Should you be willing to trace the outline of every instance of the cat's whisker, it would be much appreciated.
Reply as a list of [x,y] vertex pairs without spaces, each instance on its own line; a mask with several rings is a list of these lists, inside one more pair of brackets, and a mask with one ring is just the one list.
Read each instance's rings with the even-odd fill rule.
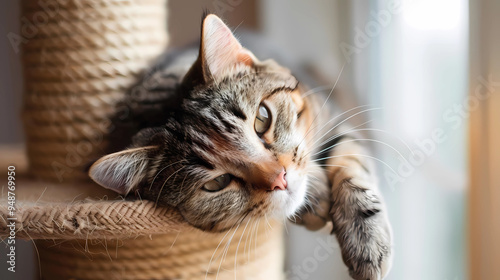
[[166,250],[167,251],[163,253],[164,255],[168,253],[173,247],[177,240],[180,234],[180,231],[179,231],[176,236],[170,247]]
[[321,194],[318,189],[315,188],[315,185],[310,185],[310,187],[307,191],[306,193],[310,195],[316,194],[319,195]]
[[233,233],[230,238],[226,244],[226,245],[223,252],[220,263],[219,262],[219,267],[217,271],[216,280],[218,279],[218,276],[220,272],[220,270],[229,250],[230,245],[235,234],[239,228],[241,224],[241,222],[237,224],[237,226],[233,232]]
[[370,107],[372,105],[359,105],[361,106],[357,106],[343,112],[342,113],[332,117],[332,118],[323,124],[315,133],[311,138],[313,138],[321,132],[322,132],[325,127],[335,120],[343,116],[352,111],[366,107]]
[[298,147],[302,143],[309,133],[312,126],[314,124],[318,117],[321,112],[331,96],[340,78],[346,64],[344,61],[344,63],[336,80],[336,81],[333,86],[324,102],[319,110],[313,119],[306,132],[303,139],[302,140],[299,144]]
[[282,217],[283,219],[283,223],[285,230],[286,234],[289,235],[289,234],[286,222],[286,217],[284,213],[283,213]]
[[136,192],[137,197],[138,195],[138,200],[142,202],[143,202],[143,200],[140,194],[140,192]]
[[258,237],[259,227],[261,219],[258,219],[257,223],[256,232],[254,246],[254,254],[256,254],[257,250],[258,241]]
[[232,30],[233,34],[234,34],[238,28],[242,25],[244,21],[243,20]]
[[312,94],[317,93],[330,88],[332,86],[328,85],[324,85],[326,86],[319,86],[309,90],[303,93],[302,93],[301,97],[304,98]]
[[310,212],[312,209],[313,211],[312,207],[311,202],[308,196],[305,197],[304,209],[308,212]]
[[255,258],[257,250],[256,251],[257,246],[258,234],[261,218],[257,219],[256,223],[255,232],[255,236],[253,242],[254,240],[254,251],[253,253]]
[[[249,247],[247,252],[247,248],[249,237],[251,241],[251,236],[253,235],[253,231],[256,223],[255,219],[252,224],[251,228],[250,228],[245,240],[244,253],[247,257],[247,263],[250,259],[250,256],[249,251],[250,253],[250,249]],[[252,218],[251,219],[252,221]]]
[[319,152],[312,154],[312,156],[314,156],[322,153],[326,151],[330,150],[339,145],[351,142],[362,141],[367,141],[376,143],[384,145],[388,147],[398,154],[407,164],[408,162],[408,161],[401,153],[401,152],[391,145],[385,142],[373,139],[363,138],[355,138],[357,139],[343,140],[326,148]]
[[306,198],[311,197],[311,199],[315,200],[316,202],[317,200],[314,195],[313,190],[310,190],[310,188],[315,188],[311,185],[309,185],[310,187],[306,192]]
[[324,165],[319,165],[317,166],[324,167],[336,167],[347,168],[349,167],[341,165],[327,164],[322,164]]
[[306,192],[306,193],[310,198],[311,196],[311,199],[317,202],[319,202],[315,196],[314,197],[314,192],[312,191],[316,191],[316,194],[320,194],[319,193],[314,187],[312,189],[308,189]]
[[221,268],[223,263],[224,263],[226,258],[229,251],[230,246],[233,239],[235,235],[242,223],[246,218],[248,216],[248,212],[247,214],[240,218],[231,228],[228,232],[236,225],[236,227],[228,241],[227,241],[220,260],[219,267],[217,272],[216,279],[217,279]]
[[271,230],[273,229],[267,217],[267,212],[265,215],[265,219],[267,223],[267,224]]
[[[371,122],[373,120],[369,120],[361,124],[355,126],[345,131],[340,132],[328,138],[319,144],[313,146],[316,147],[321,147],[330,141],[334,140],[334,139],[338,138],[347,134],[353,133],[358,131],[359,127],[361,127]],[[309,155],[312,151],[311,151],[305,155]]]
[[184,159],[177,161],[168,165],[164,167],[158,172],[157,173],[152,181],[150,185],[149,190],[151,190],[151,188],[154,183],[154,182],[159,174],[167,168],[175,164],[185,161],[185,159]]
[[190,173],[186,173],[186,174],[183,180],[180,185],[180,189],[179,187],[180,190],[178,195],[180,196],[182,193],[185,182],[186,179],[189,174]]
[[[313,193],[319,194],[319,191],[316,189],[314,184],[310,184],[312,185],[309,185],[309,187],[306,191],[306,194],[315,194]],[[314,175],[309,175],[312,176]]]
[[352,115],[346,118],[331,128],[320,137],[319,137],[310,145],[314,147],[316,143],[325,137],[328,133],[332,131],[336,128],[350,119],[360,114],[371,111],[382,109],[380,108],[368,108],[370,109],[366,109]]
[[[251,254],[251,249],[252,239],[254,232],[257,220],[257,217],[253,222],[251,228],[248,233],[247,238],[245,242],[245,246],[244,251],[247,257],[247,263],[250,259]],[[247,242],[249,241],[250,243]]]
[[[319,146],[320,147],[325,144],[332,140],[347,134],[356,132],[361,131],[379,131],[389,133],[386,131],[377,129],[365,128],[357,128],[364,125],[371,121],[372,120],[370,120],[349,130],[342,132],[330,137],[326,140],[322,142]],[[388,146],[397,153],[407,162],[408,162],[406,158],[402,155],[402,153],[391,145],[385,142],[379,140],[371,139],[357,139],[359,140],[363,140],[375,142]],[[320,151],[313,154],[311,156],[315,156],[331,149],[339,144],[347,142],[351,142],[357,140],[355,139],[353,140],[348,140],[337,143],[331,146],[327,147]],[[401,138],[397,137],[410,151],[413,155],[413,152],[406,142],[404,142]],[[308,152],[306,156],[310,154],[312,152]]]
[[358,156],[370,158],[379,162],[383,164],[393,172],[396,174],[398,174],[391,166],[384,161],[372,156],[361,154],[345,154],[343,155],[338,155],[330,156],[318,159],[313,160],[313,162],[315,162],[327,159],[344,157],[345,156]]
[[240,237],[236,250],[234,266],[234,269],[235,279],[237,279],[237,260],[239,247],[242,239],[244,235],[250,221],[251,221],[251,217],[247,222],[244,228],[242,235]]
[[247,263],[249,260],[249,255],[247,250],[248,242],[249,238],[251,241],[251,237],[254,225],[255,225],[255,221],[253,221],[248,233],[245,239],[244,254],[245,255],[247,256]]
[[[388,131],[380,129],[372,128],[362,128],[358,129],[350,130],[349,132],[368,131],[373,131],[385,133],[397,139],[409,150],[412,155],[414,155],[414,151],[411,148],[406,141],[405,141],[400,137]],[[319,145],[321,146],[322,144],[326,143],[332,139],[329,139],[334,137],[332,136],[327,140],[323,143]],[[357,127],[359,127],[358,125]]]
[[187,166],[183,166],[174,172],[168,177],[167,178],[162,185],[160,189],[156,200],[155,205],[157,205],[161,194],[165,185],[170,178],[174,175],[175,175],[180,171],[186,167]]
[[[319,181],[321,180],[317,177],[313,175],[309,175],[310,177],[318,181]],[[323,172],[322,170],[318,170],[318,171],[322,171]]]
[[314,197],[311,193],[307,193],[306,199],[307,199],[308,204],[312,205],[314,202],[314,205],[318,205],[319,204],[319,200]]
[[214,251],[209,262],[206,272],[205,280],[207,279],[210,268],[211,265],[214,257],[220,246],[227,236],[231,231],[234,226],[232,226],[226,233],[223,237]]

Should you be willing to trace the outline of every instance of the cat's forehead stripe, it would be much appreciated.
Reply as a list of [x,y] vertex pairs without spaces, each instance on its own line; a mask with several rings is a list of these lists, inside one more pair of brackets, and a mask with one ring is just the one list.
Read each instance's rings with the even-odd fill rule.
[[269,97],[279,92],[292,92],[296,90],[299,84],[298,82],[294,85],[296,86],[291,87],[287,86],[283,86],[277,87],[272,90],[271,91],[268,95],[268,97]]
[[243,120],[246,120],[247,118],[246,114],[235,104],[231,104],[233,105],[228,107],[228,108],[234,116],[235,116]]
[[224,118],[221,113],[218,109],[212,108],[211,113],[223,124],[225,128],[228,132],[233,133],[237,130],[237,128],[236,124]]
[[215,167],[209,160],[205,159],[200,155],[196,154],[197,155],[193,155],[188,161],[192,164],[199,165],[204,167],[210,170],[214,170],[215,168]]

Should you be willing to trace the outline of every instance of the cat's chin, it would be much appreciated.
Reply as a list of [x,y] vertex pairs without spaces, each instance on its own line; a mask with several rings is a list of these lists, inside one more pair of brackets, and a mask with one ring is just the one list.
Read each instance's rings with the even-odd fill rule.
[[307,189],[307,183],[308,179],[306,174],[301,174],[297,170],[289,169],[285,177],[287,182],[288,187],[284,190],[274,191],[271,197],[271,203],[274,207],[271,211],[272,216],[277,219],[283,219],[284,216],[288,218],[292,217],[305,202],[306,193]]

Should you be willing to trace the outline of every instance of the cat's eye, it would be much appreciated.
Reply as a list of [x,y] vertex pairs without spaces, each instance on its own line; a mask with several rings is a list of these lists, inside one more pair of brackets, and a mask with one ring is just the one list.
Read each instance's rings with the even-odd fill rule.
[[203,189],[210,192],[214,192],[219,191],[223,189],[229,185],[232,179],[230,174],[223,174],[208,182],[204,184]]
[[268,109],[265,105],[261,104],[259,107],[255,121],[254,127],[257,134],[261,135],[265,133],[269,128],[271,124],[271,115]]

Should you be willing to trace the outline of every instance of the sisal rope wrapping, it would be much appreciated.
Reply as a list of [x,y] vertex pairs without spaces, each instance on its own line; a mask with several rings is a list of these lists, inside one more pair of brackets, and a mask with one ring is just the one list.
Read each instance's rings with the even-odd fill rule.
[[277,280],[282,279],[283,245],[280,238],[282,230],[272,229],[265,223],[260,223],[253,233],[252,240],[249,236],[251,228],[250,224],[244,233],[244,227],[226,234],[210,234],[198,232],[187,234],[178,234],[144,237],[134,239],[120,240],[113,239],[105,241],[99,240],[49,240],[37,241],[37,246],[41,251],[40,255],[42,268],[48,270],[49,274],[42,272],[48,279],[66,279],[78,274],[78,279],[205,279],[206,274],[208,279],[268,279]]
[[[24,108],[23,118],[26,132],[28,152],[32,174],[42,179],[63,182],[74,182],[85,178],[84,171],[89,162],[99,157],[105,149],[107,144],[106,138],[112,127],[109,120],[116,111],[114,107],[124,96],[126,90],[155,57],[163,51],[167,43],[165,0],[105,0],[101,1],[89,0],[25,0],[22,5],[24,17],[34,22],[43,18],[47,19],[36,26],[36,31],[23,46],[23,58],[25,82]],[[44,148],[48,143],[62,153],[47,153]],[[74,156],[78,156],[78,161],[69,159]]]
[[[16,215],[17,219],[16,224],[17,231],[16,238],[35,239],[68,239],[83,238],[87,239],[124,238],[136,237],[141,235],[158,234],[191,229],[183,223],[181,217],[174,211],[163,208],[156,208],[153,202],[129,201],[114,201],[104,202],[92,201],[90,202],[77,202],[72,204],[64,203],[57,203],[33,205],[20,205]],[[7,237],[9,230],[7,226],[9,221],[2,219],[0,223],[1,238]],[[1,206],[0,211],[4,217],[8,215],[7,206]]]
[[[203,233],[185,224],[177,210],[157,207],[149,201],[126,201],[90,182],[83,168],[91,161],[101,156],[110,143],[107,136],[112,128],[110,119],[116,112],[115,105],[122,100],[126,91],[153,58],[162,52],[167,42],[165,0],[22,0],[23,17],[32,20],[45,14],[48,21],[36,26],[37,30],[23,46],[24,92],[23,118],[26,135],[26,149],[29,162],[29,175],[42,180],[18,180],[16,192],[16,238],[34,239],[39,252],[42,278],[50,279],[204,279],[208,268],[208,279],[283,279],[283,250],[281,225],[271,222],[271,229],[265,221],[258,224],[250,223],[244,236],[245,223],[234,234],[230,231],[226,237],[232,236],[232,242],[226,247],[225,242],[217,249],[225,234],[213,234]],[[0,238],[9,236],[7,200],[3,192],[0,201]],[[52,12],[44,9],[49,4]],[[208,265],[213,254],[213,263]]]

